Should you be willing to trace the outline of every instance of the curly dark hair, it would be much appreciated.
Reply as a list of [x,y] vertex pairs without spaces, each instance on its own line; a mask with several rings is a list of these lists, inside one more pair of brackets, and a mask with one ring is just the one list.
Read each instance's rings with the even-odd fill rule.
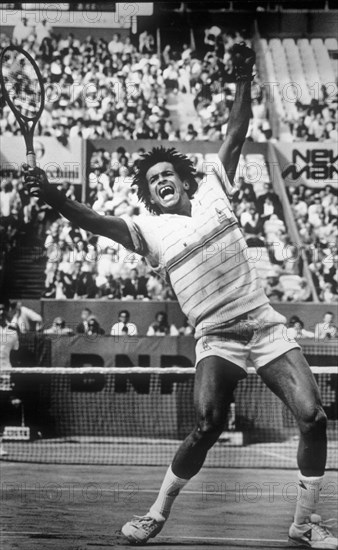
[[159,207],[150,202],[150,195],[148,181],[147,183],[146,175],[149,169],[156,164],[162,162],[167,162],[171,163],[181,180],[189,183],[189,189],[187,192],[189,198],[192,198],[198,187],[195,177],[196,173],[193,164],[186,155],[181,154],[174,148],[167,149],[161,146],[162,147],[155,147],[150,151],[142,156],[142,158],[138,164],[136,173],[133,180],[133,185],[137,185],[137,194],[140,201],[144,203],[147,209],[151,212],[158,215],[162,213]]

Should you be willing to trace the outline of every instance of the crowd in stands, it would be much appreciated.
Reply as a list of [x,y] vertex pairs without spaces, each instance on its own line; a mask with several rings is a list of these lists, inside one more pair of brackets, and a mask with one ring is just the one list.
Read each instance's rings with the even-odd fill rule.
[[242,228],[249,248],[248,252],[250,260],[255,266],[262,280],[267,295],[272,302],[297,302],[311,300],[311,291],[303,275],[301,258],[296,247],[291,241],[285,223],[281,202],[271,183],[267,181],[262,185],[255,186],[240,176],[238,180],[237,190],[232,198],[234,210]]
[[[150,271],[142,257],[125,250],[122,246],[105,237],[92,235],[82,229],[74,228],[68,220],[60,218],[53,223],[49,229],[44,245],[47,257],[45,290],[44,297],[49,298],[86,298],[160,300],[175,300],[176,298],[170,285],[159,277],[157,273]],[[90,170],[88,182],[87,204],[100,214],[124,215],[136,216],[147,211],[138,201],[135,191],[131,184],[137,162],[143,149],[130,156],[122,146],[110,154],[102,148],[94,151],[90,160]]]
[[18,244],[21,235],[27,235],[31,233],[38,237],[42,237],[46,228],[56,216],[48,205],[44,204],[35,197],[30,196],[24,187],[20,172],[8,173],[4,176],[0,174],[0,227],[1,253],[4,261],[7,253],[15,249]]
[[[66,144],[69,138],[76,136],[86,138],[163,139],[169,136],[171,129],[168,110],[166,106],[165,88],[161,60],[155,51],[154,42],[148,34],[141,33],[139,48],[134,47],[128,35],[122,39],[118,33],[113,33],[111,41],[89,36],[81,41],[70,32],[66,38],[57,37],[45,20],[33,27],[24,17],[13,33],[13,42],[18,43],[37,60],[45,83],[46,105],[36,130],[37,134],[56,137],[62,143]],[[7,105],[1,107],[1,121],[0,130],[2,135],[15,135],[19,133],[19,127]],[[1,42],[6,46],[6,37]]]
[[[242,32],[224,32],[218,26],[214,26],[205,29],[204,44],[200,50],[194,50],[185,43],[178,53],[177,49],[173,52],[170,46],[165,47],[162,55],[166,68],[163,73],[166,90],[175,92],[188,93],[194,96],[193,102],[199,119],[197,124],[188,124],[186,130],[182,132],[180,137],[185,141],[201,140],[212,141],[222,140],[225,136],[230,112],[235,96],[235,84],[230,50],[235,43],[244,41],[251,47],[250,40]],[[263,94],[258,75],[255,74],[252,86],[252,117],[246,138],[263,143],[272,139],[272,133]]]
[[338,263],[337,242],[338,230],[337,226],[338,220],[338,196],[332,187],[328,186],[314,193],[313,189],[307,188],[304,184],[297,187],[289,187],[288,190],[291,206],[307,256],[312,277],[319,299],[324,302],[338,302]]
[[[81,42],[71,32],[66,38],[56,37],[46,20],[33,27],[25,17],[13,31],[13,41],[20,44],[38,59],[46,83],[47,103],[38,130],[41,135],[55,135],[64,145],[72,137],[121,139],[182,139],[186,141],[201,139],[212,141],[224,138],[235,89],[229,50],[234,43],[244,40],[250,45],[247,36],[238,32],[224,32],[216,25],[205,30],[204,51],[196,52],[186,45],[174,53],[168,45],[160,56],[156,53],[154,37],[146,31],[140,34],[137,48],[130,39],[114,33],[110,41],[89,36]],[[45,238],[46,269],[45,298],[89,298],[163,300],[176,300],[171,287],[147,268],[144,261],[107,238],[97,237],[72,226],[68,221],[57,217],[54,212],[35,197],[30,197],[23,187],[20,175],[8,174],[0,180],[0,212],[2,249],[9,250],[15,247],[19,232],[33,231],[37,235]],[[234,209],[245,234],[249,248],[267,249],[271,268],[265,275],[265,289],[271,301],[305,301],[311,299],[311,292],[303,276],[301,256],[288,235],[279,198],[269,182],[259,192],[241,176],[238,180],[238,189],[233,198]],[[308,258],[318,297],[325,302],[337,301],[337,253],[334,245],[337,235],[338,198],[328,186],[316,194],[302,186],[290,191],[289,197]],[[111,153],[99,148],[91,156],[86,203],[99,213],[136,216],[144,211],[132,186],[132,177],[143,149],[129,155],[121,146]],[[200,125],[189,124],[184,135],[173,131],[166,102],[168,92],[193,93]],[[247,138],[256,141],[268,141],[272,136],[263,95],[256,74],[252,90],[252,118]],[[328,104],[305,107],[299,103],[299,137],[304,136],[305,126],[311,134],[319,135],[320,120],[324,118],[326,137],[334,128],[336,114]],[[5,136],[19,133],[18,125],[6,105],[1,105],[0,133]],[[203,176],[203,155],[191,155],[199,181]],[[74,187],[65,181],[61,187],[68,197],[75,198]],[[288,277],[288,284],[283,284],[283,278]],[[290,285],[292,275],[296,285]]]
[[[46,105],[36,131],[40,135],[57,137],[64,144],[72,137],[117,139],[182,139],[186,141],[197,139],[213,141],[223,139],[225,135],[230,111],[234,99],[235,87],[229,50],[234,43],[245,40],[250,46],[250,41],[239,32],[222,32],[220,28],[215,26],[205,30],[204,48],[200,51],[194,50],[186,44],[174,52],[168,44],[160,55],[156,52],[154,37],[146,31],[140,33],[137,48],[128,36],[121,38],[118,33],[113,33],[111,41],[89,36],[84,40],[79,40],[72,32],[65,38],[56,35],[46,19],[34,25],[25,17],[13,30],[13,42],[21,45],[38,61],[45,83]],[[188,124],[186,129],[174,129],[166,103],[168,92],[193,93],[195,107],[199,121],[198,125]],[[256,74],[252,89],[252,118],[247,138],[257,141],[266,141],[273,138],[262,91],[259,86],[259,79]],[[18,134],[20,130],[16,121],[8,107],[4,104],[1,108],[0,134],[8,136]],[[4,46],[10,41],[6,34],[1,41]]]
[[[46,288],[45,297],[56,298],[109,298],[155,300],[174,300],[175,296],[171,288],[154,273],[150,273],[143,259],[127,252],[123,248],[107,238],[88,235],[85,231],[72,228],[68,220],[59,220],[51,227],[45,243],[48,259],[46,270]],[[232,198],[234,210],[244,231],[247,243],[257,256],[256,266],[259,271],[260,261],[258,256],[266,254],[269,267],[267,273],[261,273],[267,295],[271,301],[306,301],[311,299],[311,291],[302,273],[302,258],[298,249],[290,240],[285,223],[281,203],[270,182],[262,183],[255,187],[239,175],[237,182],[237,190]],[[101,215],[125,215],[134,216],[147,213],[142,204],[137,201],[135,190],[132,185],[132,178],[143,148],[130,155],[122,146],[111,153],[101,148],[93,152],[90,162],[91,171],[89,175],[87,203]],[[205,159],[202,154],[189,155],[193,163],[198,181],[202,180]],[[323,301],[331,301],[323,296]]]
[[[72,226],[68,220],[61,218],[50,208],[34,197],[29,197],[23,188],[21,177],[8,176],[1,181],[1,225],[7,232],[9,242],[15,247],[17,229],[43,236],[46,261],[46,275],[44,297],[58,299],[73,298],[77,299],[94,298],[111,299],[176,300],[170,285],[149,269],[142,258],[125,250],[122,246],[105,237],[93,235],[83,230]],[[234,210],[244,231],[249,249],[257,257],[256,266],[264,284],[266,292],[271,301],[298,302],[312,300],[311,291],[303,275],[302,255],[299,248],[291,242],[286,227],[280,200],[268,181],[255,186],[240,175],[237,180],[237,189],[232,199]],[[310,269],[319,299],[324,302],[337,302],[337,253],[336,248],[338,203],[337,196],[329,186],[315,194],[301,184],[296,188],[289,187],[289,198],[308,259]],[[132,217],[147,212],[137,198],[132,178],[143,149],[130,154],[121,146],[110,153],[102,148],[94,150],[89,162],[90,166],[87,189],[87,204],[101,215],[128,215]],[[189,155],[195,167],[198,182],[203,178],[203,166],[205,159],[201,154]],[[66,194],[73,191],[63,184],[62,188]],[[268,268],[260,261],[260,257],[266,257]]]
[[131,300],[135,299],[147,301],[152,300],[176,300],[175,296],[169,284],[165,282],[155,273],[148,269],[143,259],[135,254],[129,253],[121,246],[107,238],[93,236],[81,229],[75,228],[65,219],[60,219],[52,224],[45,241],[45,251],[47,256],[45,289],[44,298],[67,299],[80,299],[93,298]]
[[[186,44],[173,48],[169,45],[164,46],[162,52],[158,53],[153,35],[146,31],[140,33],[137,44],[127,36],[121,38],[120,34],[115,32],[110,41],[92,36],[80,41],[72,32],[66,38],[57,36],[46,19],[36,24],[24,17],[14,28],[12,41],[22,46],[37,59],[45,82],[47,102],[37,130],[40,135],[55,136],[63,143],[76,135],[84,138],[161,139],[203,140],[214,141],[224,139],[235,92],[235,85],[230,51],[234,43],[244,41],[250,46],[251,42],[245,31],[228,31],[214,25],[204,30],[204,45],[197,47]],[[337,91],[334,99],[331,85],[322,87],[319,99],[313,98],[309,105],[297,101],[292,115],[285,121],[290,127],[290,139],[297,141],[337,141]],[[274,141],[269,120],[269,104],[264,87],[256,70],[252,85],[252,117],[247,138],[257,142]],[[198,123],[191,123],[184,129],[173,128],[167,104],[167,97],[169,92],[193,94]],[[18,124],[7,106],[1,106],[1,135],[16,135],[19,131]],[[10,40],[8,36],[2,34],[1,43],[4,47]]]
[[296,107],[297,116],[288,120],[292,137],[292,141],[296,142],[300,141],[327,142],[337,141],[338,116],[337,103],[338,98],[336,93],[336,100],[334,104],[332,102],[328,103],[326,99],[328,95],[327,89],[323,85],[322,90],[323,100],[312,99],[310,105],[305,105],[298,101]]

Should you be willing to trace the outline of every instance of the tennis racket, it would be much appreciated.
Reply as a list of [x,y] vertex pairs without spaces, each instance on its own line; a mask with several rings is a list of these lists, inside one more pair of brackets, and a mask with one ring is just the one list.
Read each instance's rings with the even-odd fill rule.
[[[3,96],[14,115],[20,127],[26,146],[27,163],[31,168],[35,168],[36,164],[36,158],[33,143],[34,130],[45,106],[45,91],[42,76],[38,66],[33,58],[19,46],[10,45],[3,50],[0,59],[0,79]],[[32,194],[38,195],[38,192],[33,192]]]

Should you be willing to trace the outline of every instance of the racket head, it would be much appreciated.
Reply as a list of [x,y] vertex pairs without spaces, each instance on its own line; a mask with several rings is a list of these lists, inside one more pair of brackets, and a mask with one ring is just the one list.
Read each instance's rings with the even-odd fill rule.
[[25,138],[29,133],[32,137],[36,124],[40,117],[44,108],[45,102],[45,93],[43,79],[39,68],[37,64],[30,54],[18,46],[10,45],[2,51],[0,59],[0,80],[4,97],[16,118],[20,126]]

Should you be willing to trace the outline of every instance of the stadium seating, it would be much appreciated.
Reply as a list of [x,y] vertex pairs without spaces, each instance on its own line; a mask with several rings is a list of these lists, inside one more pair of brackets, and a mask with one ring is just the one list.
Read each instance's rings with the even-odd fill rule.
[[[273,99],[277,115],[281,122],[286,122],[290,129],[286,129],[284,124],[279,136],[282,141],[336,141],[336,120],[333,113],[329,113],[329,109],[337,103],[337,61],[329,56],[329,52],[333,50],[337,51],[337,40],[333,38],[324,41],[320,38],[301,38],[297,39],[289,38],[282,39],[273,38],[268,41],[264,38],[260,38],[260,47],[264,55],[264,63],[268,81],[279,84],[274,90]],[[306,129],[303,125],[301,120],[302,131],[298,131],[298,123],[306,114],[310,116],[310,120],[305,122]],[[311,120],[311,110],[314,116]]]

